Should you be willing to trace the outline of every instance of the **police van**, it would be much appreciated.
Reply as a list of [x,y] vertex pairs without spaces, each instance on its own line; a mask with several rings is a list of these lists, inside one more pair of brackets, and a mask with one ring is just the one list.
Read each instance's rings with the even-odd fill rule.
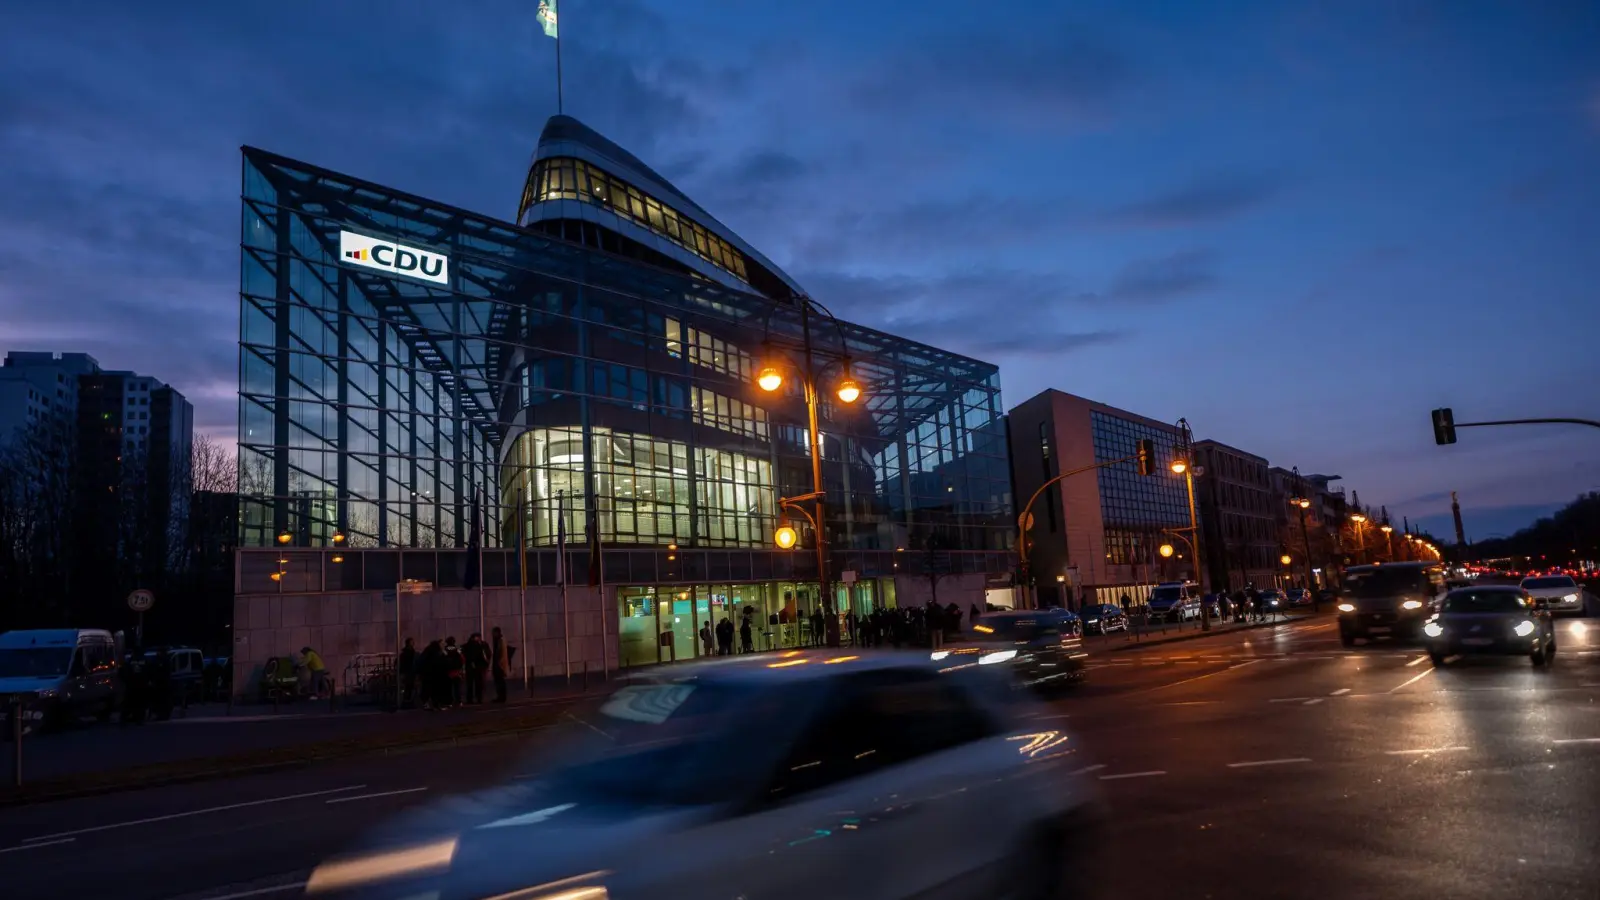
[[87,629],[13,630],[0,635],[0,700],[6,715],[5,738],[15,735],[15,714],[20,711],[25,731],[34,731],[89,716],[105,722],[117,710],[119,701],[118,667],[120,656],[117,639],[110,631]]

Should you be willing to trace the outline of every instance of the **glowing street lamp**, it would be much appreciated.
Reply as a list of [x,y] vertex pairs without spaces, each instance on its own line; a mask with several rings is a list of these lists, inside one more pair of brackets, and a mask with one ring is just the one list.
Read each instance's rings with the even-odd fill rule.
[[856,402],[862,394],[860,385],[847,373],[836,388],[836,394],[841,401],[848,404]]
[[1180,457],[1171,462],[1170,468],[1173,473],[1181,475],[1187,471],[1188,465],[1186,460]]
[[780,549],[786,550],[791,549],[796,545],[798,538],[797,531],[785,521],[775,532],[775,542]]
[[766,365],[761,369],[757,379],[757,384],[763,391],[770,392],[778,390],[783,384],[783,375],[777,367],[770,365]]
[[1162,544],[1159,548],[1160,555],[1164,558],[1171,558],[1174,554],[1175,550],[1172,544]]
[[1280,557],[1280,562],[1283,566],[1288,567],[1292,563],[1292,559],[1289,555],[1285,554]]
[[293,539],[292,533],[286,530],[277,535],[276,541],[281,545],[288,545]]

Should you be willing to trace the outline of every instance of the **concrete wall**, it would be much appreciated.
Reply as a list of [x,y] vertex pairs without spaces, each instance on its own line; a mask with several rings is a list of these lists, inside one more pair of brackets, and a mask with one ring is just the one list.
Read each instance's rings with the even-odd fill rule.
[[[531,587],[526,590],[526,642],[517,588],[495,588],[482,591],[483,615],[480,628],[480,594],[477,590],[445,589],[399,597],[401,635],[415,639],[419,651],[432,640],[453,636],[461,644],[474,632],[481,630],[488,641],[490,628],[501,627],[509,644],[519,648],[513,663],[513,680],[519,679],[526,661],[534,678],[565,675],[569,659],[574,675],[587,664],[592,674],[617,665],[618,610],[615,601],[602,605],[596,588],[574,585],[568,588],[566,625],[559,587]],[[268,657],[296,654],[311,645],[323,658],[342,691],[346,665],[359,654],[391,652],[396,648],[395,623],[397,603],[385,602],[381,591],[236,595],[234,602],[234,682],[237,699],[251,703],[259,697],[259,676]]]

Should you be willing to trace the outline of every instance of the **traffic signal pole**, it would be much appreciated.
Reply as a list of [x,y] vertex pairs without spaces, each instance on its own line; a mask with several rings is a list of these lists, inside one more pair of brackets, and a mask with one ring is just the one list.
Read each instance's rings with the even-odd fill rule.
[[1431,416],[1436,444],[1447,445],[1456,443],[1456,428],[1543,424],[1573,424],[1600,428],[1600,421],[1576,418],[1539,418],[1469,422],[1454,422],[1452,408],[1440,408],[1432,411]]
[[1153,451],[1148,440],[1141,440],[1138,454],[1074,469],[1047,479],[1031,496],[1018,515],[1017,553],[1019,557],[1020,595],[1025,601],[1018,608],[1026,607],[1029,596],[1029,555],[1030,545],[1026,535],[1033,525],[1031,508],[1047,489],[1071,476],[1136,460],[1140,465],[1140,475],[1152,474],[1154,462]]

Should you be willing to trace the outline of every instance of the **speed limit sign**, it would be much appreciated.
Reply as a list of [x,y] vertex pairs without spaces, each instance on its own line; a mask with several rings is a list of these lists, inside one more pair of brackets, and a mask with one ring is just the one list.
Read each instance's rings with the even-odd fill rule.
[[127,598],[128,605],[131,610],[140,613],[145,612],[152,608],[155,598],[152,591],[145,589],[136,589],[129,594]]

